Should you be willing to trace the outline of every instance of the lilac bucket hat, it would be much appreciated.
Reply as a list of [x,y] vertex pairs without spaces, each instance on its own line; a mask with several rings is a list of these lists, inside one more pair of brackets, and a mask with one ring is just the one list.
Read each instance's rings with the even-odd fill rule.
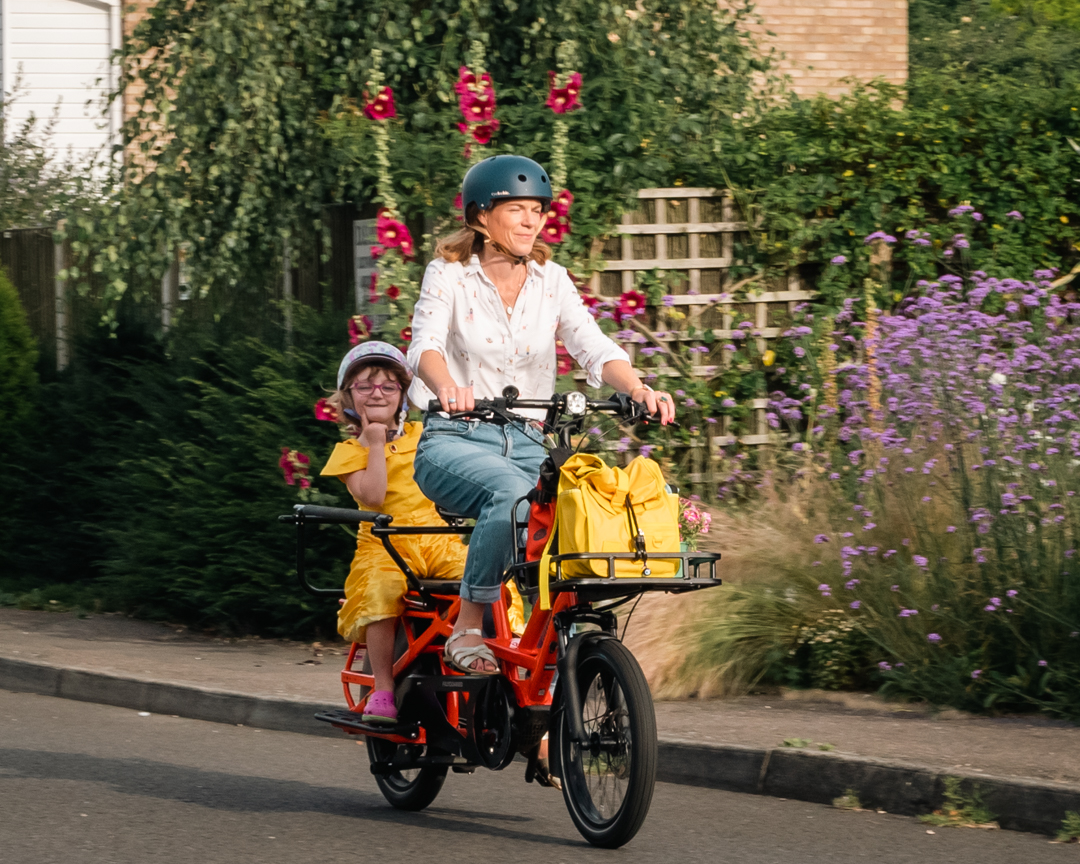
[[367,358],[385,358],[400,366],[404,372],[407,379],[411,381],[412,375],[407,365],[405,356],[399,349],[387,343],[379,341],[369,341],[357,345],[350,349],[342,360],[338,370],[337,383],[337,389],[341,389],[347,372],[357,361]]

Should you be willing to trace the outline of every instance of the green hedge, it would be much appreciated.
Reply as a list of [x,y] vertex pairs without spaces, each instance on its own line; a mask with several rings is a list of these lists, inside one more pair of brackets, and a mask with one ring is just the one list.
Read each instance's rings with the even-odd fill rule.
[[[916,73],[907,103],[900,105],[904,92],[883,83],[859,86],[839,101],[821,98],[773,111],[745,130],[741,139],[725,146],[709,180],[718,186],[732,180],[740,202],[759,222],[751,244],[741,250],[746,267],[801,265],[807,284],[817,284],[829,305],[838,305],[845,296],[862,294],[863,278],[870,275],[869,252],[863,240],[877,230],[898,237],[891,268],[891,285],[884,286],[879,302],[887,309],[919,280],[941,274],[982,269],[993,275],[1023,275],[1040,268],[1070,266],[1080,249],[1080,157],[1068,139],[1080,139],[1080,93],[1046,90],[992,72],[972,82],[942,69]],[[912,229],[928,232],[932,247],[916,245],[903,235]],[[959,233],[969,245],[948,258],[944,254]],[[975,208],[960,218],[949,215],[960,204]],[[849,265],[840,268],[829,263],[841,255]]]
[[[67,376],[43,388],[38,413],[52,403],[49,422],[14,439],[11,481],[18,493],[0,508],[0,591],[12,603],[23,593],[45,585],[66,586],[50,595],[66,603],[99,603],[138,615],[226,631],[296,636],[333,631],[335,604],[304,595],[295,583],[293,530],[275,520],[302,499],[337,506],[352,506],[340,482],[316,478],[307,493],[286,484],[278,464],[283,447],[309,454],[314,476],[338,439],[337,426],[314,419],[313,404],[333,382],[338,356],[347,346],[314,317],[299,324],[294,351],[279,351],[255,340],[178,334],[166,345],[123,326],[117,340],[99,336],[79,348],[80,361]],[[354,541],[337,527],[313,535],[308,559],[312,578],[325,586],[343,585]],[[43,438],[40,428],[56,430]]]
[[38,381],[36,370],[38,354],[36,342],[29,327],[26,314],[16,290],[8,278],[6,272],[0,267],[0,440],[8,440],[30,416],[34,408]]

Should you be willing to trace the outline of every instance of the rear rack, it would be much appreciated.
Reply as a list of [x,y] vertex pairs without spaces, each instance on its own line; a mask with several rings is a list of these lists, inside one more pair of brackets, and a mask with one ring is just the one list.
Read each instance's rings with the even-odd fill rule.
[[[556,570],[548,585],[550,593],[577,592],[583,599],[598,600],[651,591],[681,593],[723,585],[722,581],[716,574],[716,565],[721,559],[720,553],[692,552],[649,554],[647,559],[664,561],[679,560],[681,575],[669,577],[620,577],[615,574],[615,561],[636,561],[643,564],[641,557],[633,553],[570,553],[550,556]],[[563,577],[563,562],[603,559],[607,564],[608,576]],[[522,593],[535,591],[539,583],[539,561],[512,564],[510,569]]]

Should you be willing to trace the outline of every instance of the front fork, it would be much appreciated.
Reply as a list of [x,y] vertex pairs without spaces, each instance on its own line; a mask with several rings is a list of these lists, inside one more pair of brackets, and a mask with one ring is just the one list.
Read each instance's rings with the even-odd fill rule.
[[[582,716],[582,695],[579,688],[576,672],[580,652],[583,646],[606,639],[617,639],[617,627],[616,616],[611,611],[597,611],[586,605],[577,605],[554,615],[554,625],[558,635],[558,661],[560,704],[553,705],[552,720],[556,719],[560,711],[569,712],[567,725],[570,739],[573,743],[580,743],[586,740]],[[586,631],[572,634],[572,628],[579,623],[597,624],[601,631]]]

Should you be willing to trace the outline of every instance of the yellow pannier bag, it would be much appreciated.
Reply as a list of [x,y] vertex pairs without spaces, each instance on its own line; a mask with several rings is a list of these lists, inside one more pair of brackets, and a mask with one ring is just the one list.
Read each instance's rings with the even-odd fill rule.
[[[561,467],[554,527],[540,564],[540,604],[542,609],[550,608],[548,580],[553,568],[550,562],[552,538],[558,537],[558,554],[585,553],[632,553],[644,549],[645,560],[617,559],[614,565],[616,577],[642,577],[647,568],[651,577],[673,577],[678,573],[679,559],[652,559],[652,555],[677,554],[680,548],[678,495],[668,492],[658,463],[638,456],[626,468],[610,467],[594,454],[574,454]],[[562,578],[607,578],[608,562],[605,558],[561,562]]]

